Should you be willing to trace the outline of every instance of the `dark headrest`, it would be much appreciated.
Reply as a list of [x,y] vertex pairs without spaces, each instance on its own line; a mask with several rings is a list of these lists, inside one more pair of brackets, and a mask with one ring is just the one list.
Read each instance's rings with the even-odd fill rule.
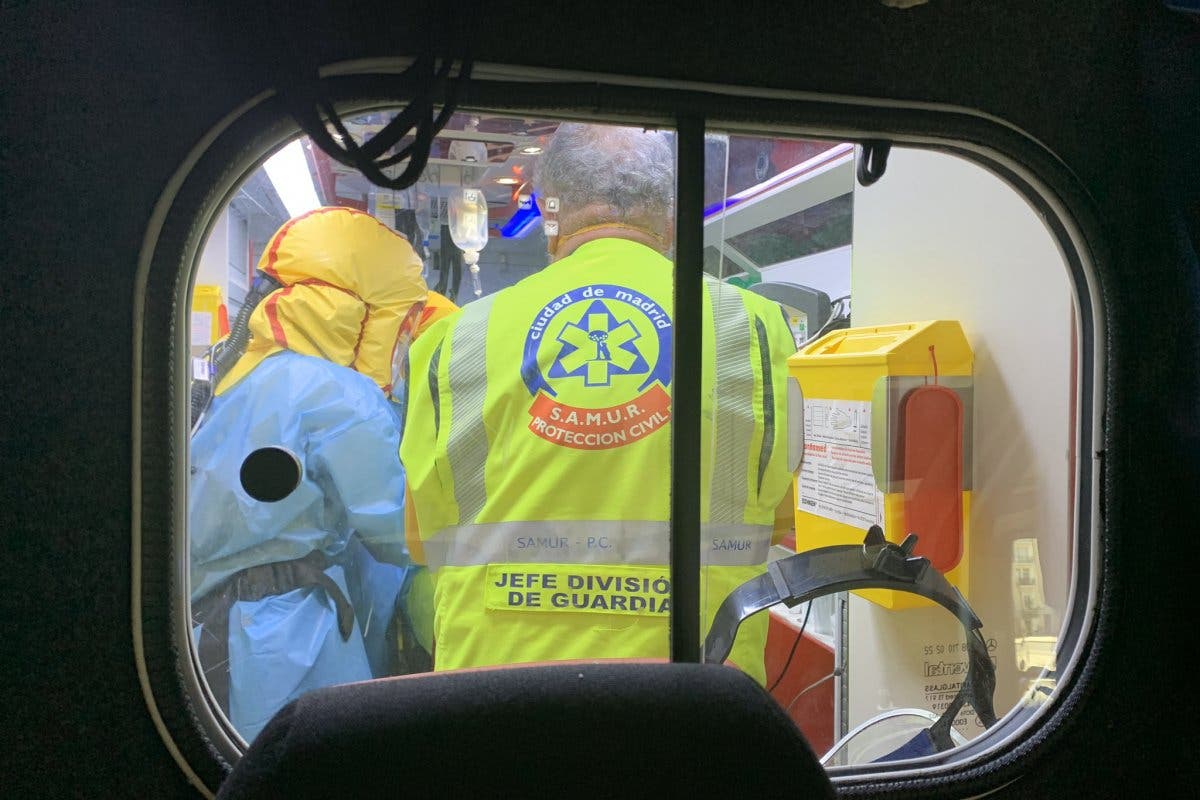
[[328,688],[309,693],[282,709],[258,736],[221,788],[219,799],[418,797],[668,797],[833,798],[832,786],[798,729],[758,684],[734,668],[715,665],[648,663],[610,663],[525,667],[412,676]]

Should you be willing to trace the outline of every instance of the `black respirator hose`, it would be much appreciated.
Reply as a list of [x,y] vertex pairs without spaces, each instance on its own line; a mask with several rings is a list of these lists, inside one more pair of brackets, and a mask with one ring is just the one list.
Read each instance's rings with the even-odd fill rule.
[[214,354],[214,374],[211,382],[214,388],[244,353],[250,339],[249,320],[254,310],[263,299],[282,285],[271,276],[263,272],[259,272],[252,287],[245,297],[228,337],[219,351]]
[[192,381],[190,389],[190,427],[193,434],[198,430],[204,413],[211,402],[218,384],[244,353],[250,339],[249,320],[257,305],[269,294],[283,285],[265,273],[260,272],[246,296],[228,336],[209,349],[208,357],[211,367],[207,380],[199,379]]

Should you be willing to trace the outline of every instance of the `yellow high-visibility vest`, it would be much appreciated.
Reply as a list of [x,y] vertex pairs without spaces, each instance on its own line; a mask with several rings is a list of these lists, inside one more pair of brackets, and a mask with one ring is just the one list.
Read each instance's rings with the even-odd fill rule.
[[[673,263],[647,246],[619,238],[585,243],[569,256],[497,294],[478,300],[430,328],[412,347],[405,434],[400,448],[417,523],[409,545],[435,572],[435,668],[440,669],[571,659],[668,657],[669,510],[673,320]],[[702,607],[706,629],[727,593],[765,568],[777,506],[789,488],[786,363],[795,343],[778,305],[715,280],[705,280],[704,323],[702,510]],[[767,616],[761,614],[743,624],[730,659],[762,683]]]

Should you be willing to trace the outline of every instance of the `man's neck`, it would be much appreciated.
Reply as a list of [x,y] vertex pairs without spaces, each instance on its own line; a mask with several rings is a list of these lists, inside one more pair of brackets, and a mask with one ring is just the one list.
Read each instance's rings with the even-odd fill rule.
[[590,226],[582,230],[560,237],[554,256],[554,260],[565,258],[573,253],[582,245],[595,240],[607,238],[617,238],[635,242],[646,246],[660,253],[666,254],[664,239],[648,231],[624,224],[615,223],[610,225]]

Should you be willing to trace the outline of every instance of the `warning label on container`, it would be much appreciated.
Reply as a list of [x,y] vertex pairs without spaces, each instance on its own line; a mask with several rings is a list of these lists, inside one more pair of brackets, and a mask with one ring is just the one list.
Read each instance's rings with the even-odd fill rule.
[[866,530],[872,525],[882,523],[883,495],[877,488],[872,470],[871,437],[871,403],[867,401],[849,401],[804,398],[805,451],[798,483],[797,506],[799,510]]

